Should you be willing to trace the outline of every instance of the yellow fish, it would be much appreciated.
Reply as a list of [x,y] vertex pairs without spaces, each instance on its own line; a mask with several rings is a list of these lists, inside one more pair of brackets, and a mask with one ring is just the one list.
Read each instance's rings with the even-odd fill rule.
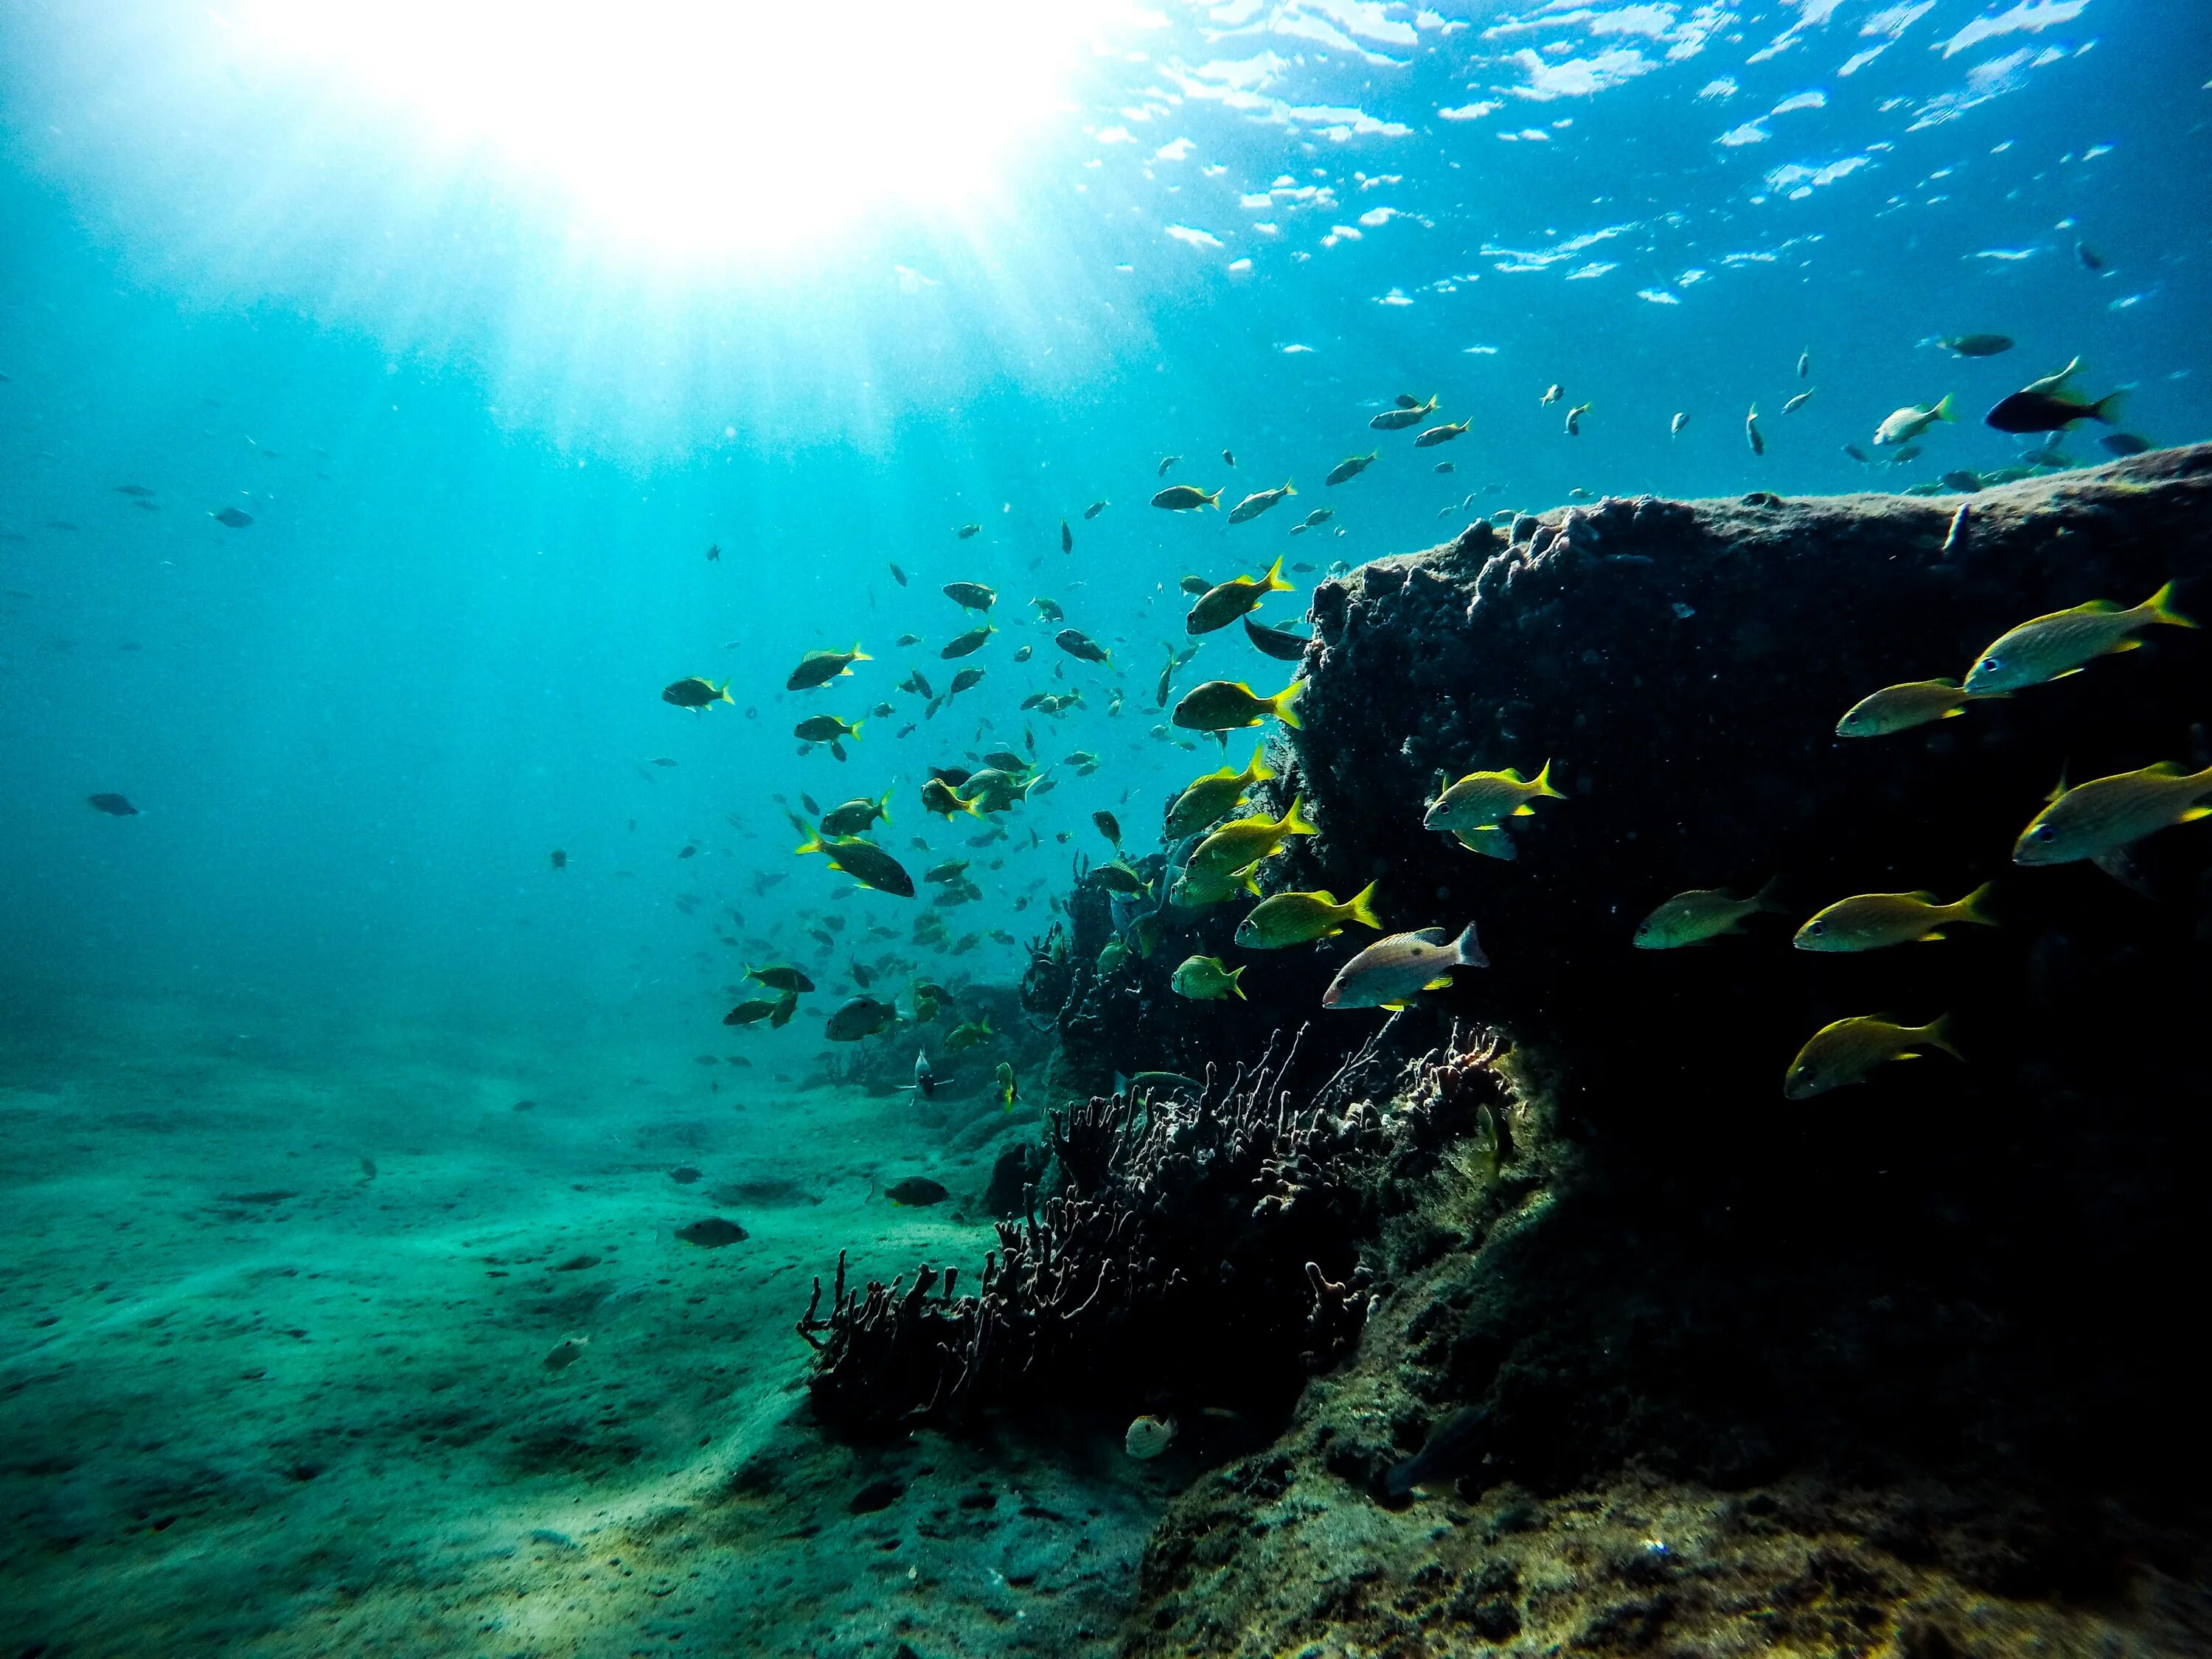
[[1859,895],[1833,903],[1815,915],[1797,931],[1793,942],[1797,949],[1838,954],[1870,951],[1905,943],[1942,939],[1944,927],[1960,922],[1993,927],[1999,924],[1982,907],[1991,888],[1985,883],[1954,904],[1940,904],[1932,892]]
[[1741,921],[1754,913],[1780,909],[1773,896],[1774,884],[1771,883],[1753,897],[1741,900],[1723,890],[1692,890],[1662,902],[1638,926],[1632,939],[1635,948],[1650,950],[1673,949],[1705,943],[1724,934],[1738,932]]
[[1235,820],[1222,826],[1201,842],[1188,860],[1190,869],[1216,872],[1242,871],[1278,850],[1289,836],[1316,834],[1317,827],[1301,816],[1302,799],[1296,798],[1279,820],[1268,820],[1262,814]]
[[2062,784],[2047,805],[2018,837],[2014,852],[2014,862],[2027,866],[2045,866],[2095,859],[2114,852],[2163,829],[2212,815],[2212,806],[2202,803],[2212,792],[2212,768],[2191,775],[2175,763],[2160,763],[2139,770],[2094,780],[2070,789]]
[[1200,684],[1179,701],[1170,716],[1173,724],[1186,730],[1219,732],[1254,726],[1270,714],[1287,726],[1297,729],[1301,724],[1291,706],[1304,690],[1304,681],[1296,681],[1270,698],[1258,696],[1244,683],[1215,680]]
[[1863,738],[1893,734],[1936,720],[1962,715],[1968,702],[2007,696],[2005,692],[1978,693],[1967,691],[1948,678],[1897,684],[1882,689],[1861,700],[1844,714],[1835,729],[1838,737]]
[[1429,807],[1423,822],[1426,829],[1450,831],[1496,827],[1507,817],[1531,815],[1534,810],[1528,801],[1537,798],[1565,799],[1548,781],[1549,760],[1534,781],[1524,781],[1516,769],[1471,773],[1453,784]]
[[1187,634],[1194,635],[1220,629],[1255,608],[1269,592],[1292,592],[1293,585],[1281,579],[1282,557],[1279,556],[1272,568],[1259,580],[1239,576],[1206,590],[1188,612],[1186,623]]
[[1802,1099],[1861,1080],[1876,1066],[1890,1060],[1918,1057],[1930,1048],[1963,1059],[1948,1038],[1948,1015],[1922,1027],[1902,1026],[1875,1017],[1855,1017],[1836,1021],[1819,1030],[1802,1048],[1786,1074],[1784,1093],[1790,1099]]
[[1174,802],[1167,817],[1164,835],[1167,842],[1179,841],[1222,817],[1231,809],[1246,789],[1274,775],[1263,762],[1263,750],[1256,746],[1251,759],[1243,772],[1232,772],[1225,766],[1190,783]]
[[2126,610],[2108,600],[2093,600],[2072,609],[2038,617],[2008,630],[1985,650],[1966,677],[1964,690],[1976,695],[2009,691],[2074,674],[2096,657],[2136,649],[2142,642],[2134,636],[2140,629],[2159,623],[2193,629],[2197,623],[2169,608],[2173,583],[2168,582],[2140,605]]
[[1222,902],[1244,891],[1257,898],[1261,894],[1255,866],[1235,871],[1210,870],[1194,866],[1184,871],[1170,887],[1167,897],[1170,905],[1182,909],[1194,909]]
[[1370,906],[1376,885],[1372,883],[1340,905],[1328,890],[1279,892],[1264,900],[1248,914],[1236,930],[1235,943],[1248,949],[1280,948],[1334,937],[1351,921],[1379,931],[1382,925]]
[[1238,982],[1245,968],[1230,970],[1216,957],[1194,955],[1179,965],[1171,978],[1171,988],[1178,994],[1189,999],[1202,1000],[1223,1000],[1232,994],[1240,1000],[1246,1000]]

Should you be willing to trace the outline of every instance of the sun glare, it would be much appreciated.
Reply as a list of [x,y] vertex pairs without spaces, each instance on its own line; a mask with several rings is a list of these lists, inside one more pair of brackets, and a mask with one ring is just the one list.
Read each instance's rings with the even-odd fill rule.
[[1014,149],[1064,106],[1072,75],[1090,49],[1098,16],[1087,0],[797,0],[773,6],[753,0],[253,0],[232,15],[237,40],[270,71],[314,77],[341,111],[392,124],[431,166],[494,168],[524,185],[551,185],[568,199],[581,229],[657,251],[714,253],[795,246],[890,206],[952,209],[989,190]]

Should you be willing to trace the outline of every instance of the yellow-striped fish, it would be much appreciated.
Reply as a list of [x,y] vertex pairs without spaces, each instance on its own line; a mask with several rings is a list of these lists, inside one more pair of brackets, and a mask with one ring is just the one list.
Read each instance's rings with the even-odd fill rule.
[[1984,694],[1969,693],[1953,679],[1942,678],[1896,684],[1882,689],[1861,700],[1844,714],[1835,729],[1838,737],[1863,738],[1892,734],[1936,720],[1961,715],[1970,702],[2008,695],[2001,691]]
[[1960,922],[1990,927],[1999,925],[1983,907],[1991,887],[1985,883],[1953,904],[1940,903],[1931,891],[1858,895],[1832,904],[1813,916],[1796,933],[1795,947],[1810,951],[1843,953],[1877,950],[1903,943],[1942,940],[1945,927]]
[[2102,599],[2028,621],[2004,633],[1981,654],[1966,678],[1964,688],[1968,693],[1984,694],[2022,689],[2075,673],[2099,656],[2136,649],[2143,642],[2135,635],[2146,627],[2159,623],[2190,629],[2197,624],[2170,608],[2172,583],[2169,581],[2142,604],[2128,610]]
[[2113,853],[2159,830],[2212,815],[2203,799],[2212,793],[2212,768],[2191,775],[2174,763],[2160,763],[2139,770],[2094,780],[2070,789],[2063,786],[2016,840],[2014,861],[2025,866],[2045,866],[2096,859]]
[[1824,1026],[1804,1045],[1787,1073],[1784,1092],[1789,1099],[1802,1099],[1863,1080],[1875,1066],[1894,1060],[1915,1058],[1931,1048],[1963,1060],[1948,1038],[1949,1016],[1946,1015],[1923,1027],[1903,1026],[1875,1017],[1852,1017]]

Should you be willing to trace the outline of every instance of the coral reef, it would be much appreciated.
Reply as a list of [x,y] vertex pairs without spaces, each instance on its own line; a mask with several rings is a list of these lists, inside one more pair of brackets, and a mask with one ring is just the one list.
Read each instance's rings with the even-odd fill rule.
[[1286,1080],[1299,1075],[1299,1040],[1271,1042],[1259,1062],[1194,1094],[1139,1091],[1092,1097],[1050,1114],[1051,1171],[1024,1218],[1002,1220],[975,1293],[957,1295],[957,1270],[919,1267],[913,1279],[848,1286],[842,1256],[825,1311],[820,1279],[798,1328],[817,1352],[809,1388],[818,1419],[852,1430],[963,1419],[987,1407],[1056,1404],[1111,1408],[1233,1407],[1280,1412],[1306,1374],[1348,1352],[1364,1317],[1369,1291],[1358,1248],[1374,1231],[1409,1159],[1431,1159],[1498,1094],[1490,1047],[1414,1061],[1413,1074],[1451,1079],[1413,1088],[1386,1118],[1364,1091],[1377,1080],[1394,1093],[1401,1074],[1369,1043],[1297,1104]]

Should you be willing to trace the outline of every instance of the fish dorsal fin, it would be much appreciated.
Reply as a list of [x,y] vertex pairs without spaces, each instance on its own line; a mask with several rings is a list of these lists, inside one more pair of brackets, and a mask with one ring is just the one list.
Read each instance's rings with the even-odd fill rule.
[[2095,599],[2075,607],[2075,614],[2083,615],[2115,613],[2124,609],[2118,604],[2107,599]]
[[2144,769],[2149,775],[2164,777],[2185,775],[2185,769],[2179,763],[2172,761],[2162,761],[2154,763]]
[[1441,945],[1445,940],[1445,932],[1440,926],[1415,931],[1407,937],[1433,945]]
[[1505,768],[1498,775],[1507,781],[1517,785],[1523,784],[1527,781],[1516,768]]

